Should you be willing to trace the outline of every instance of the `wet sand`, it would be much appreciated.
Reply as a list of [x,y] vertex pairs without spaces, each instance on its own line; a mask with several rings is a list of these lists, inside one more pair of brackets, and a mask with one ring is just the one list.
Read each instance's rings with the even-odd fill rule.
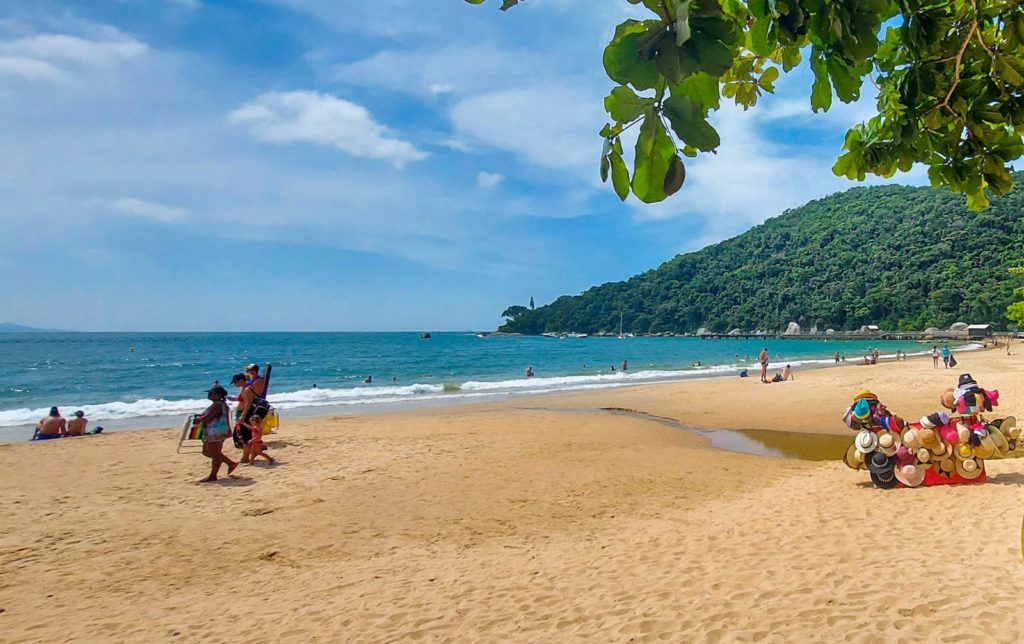
[[[813,461],[729,452],[708,447],[713,437],[684,428],[759,430],[746,436],[788,454],[803,442],[778,430],[851,436],[839,418],[857,388],[870,387],[897,413],[913,419],[936,409],[938,395],[962,370],[1001,393],[999,415],[1024,416],[1024,348],[1012,357],[997,351],[962,353],[957,371],[933,370],[930,359],[797,373],[797,381],[763,386],[755,379],[719,379],[389,414],[288,421],[268,443],[280,465],[247,467],[216,484],[196,485],[209,466],[199,455],[176,455],[177,430],[145,431],[0,447],[0,641],[28,641],[459,641],[1017,641],[1024,625],[1018,606],[1024,582],[1020,548],[1024,460],[989,461],[989,484],[882,492],[835,460]],[[819,456],[836,441],[809,435],[804,456]]]

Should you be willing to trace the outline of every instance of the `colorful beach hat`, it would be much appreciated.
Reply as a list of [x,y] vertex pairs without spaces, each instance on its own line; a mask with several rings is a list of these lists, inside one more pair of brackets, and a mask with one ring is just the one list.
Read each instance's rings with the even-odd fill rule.
[[975,459],[969,459],[965,460],[957,460],[955,466],[957,474],[965,479],[972,480],[981,475],[982,471],[981,465]]
[[953,452],[954,457],[958,460],[972,460],[975,456],[975,448],[968,443],[964,442],[957,444]]
[[910,464],[897,467],[894,471],[895,476],[899,482],[908,487],[918,487],[923,483],[927,469],[926,467],[920,467]]
[[872,401],[877,402],[878,398],[874,393],[867,389],[862,389],[855,395],[854,400],[855,402],[864,399],[868,399]]
[[875,451],[878,446],[878,439],[876,435],[869,430],[860,430],[855,439],[856,449],[863,454],[868,454]]

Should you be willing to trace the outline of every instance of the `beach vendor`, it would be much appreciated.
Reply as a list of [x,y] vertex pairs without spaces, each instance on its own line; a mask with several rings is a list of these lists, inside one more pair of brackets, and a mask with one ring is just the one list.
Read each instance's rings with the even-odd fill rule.
[[216,481],[222,462],[228,465],[227,471],[229,475],[240,465],[222,453],[223,443],[230,435],[229,417],[230,411],[226,402],[227,392],[224,388],[218,385],[210,389],[206,394],[212,404],[201,414],[195,417],[194,422],[206,424],[203,436],[203,455],[211,459],[211,471],[209,476],[199,481],[201,483]]

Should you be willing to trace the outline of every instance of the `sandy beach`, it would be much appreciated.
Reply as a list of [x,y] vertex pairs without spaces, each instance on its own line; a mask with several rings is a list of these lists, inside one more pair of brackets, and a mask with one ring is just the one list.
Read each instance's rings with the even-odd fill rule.
[[997,416],[1024,416],[1024,342],[1007,357],[1002,349],[958,354],[957,370],[933,369],[930,359],[797,372],[797,381],[763,386],[754,378],[716,379],[386,414],[288,420],[268,443],[280,464],[242,468],[216,484],[194,484],[208,472],[208,459],[175,453],[178,430],[151,430],[0,447],[0,641],[430,642],[829,641],[1018,641],[1023,628],[1024,563],[1021,556],[1024,460],[988,461],[988,484],[883,491],[839,462],[774,458],[712,449],[704,438],[651,419],[611,413],[605,408],[628,409],[698,427],[851,434],[839,418],[858,388],[869,387],[896,413],[912,420],[938,409],[938,396],[963,371],[1001,394]]

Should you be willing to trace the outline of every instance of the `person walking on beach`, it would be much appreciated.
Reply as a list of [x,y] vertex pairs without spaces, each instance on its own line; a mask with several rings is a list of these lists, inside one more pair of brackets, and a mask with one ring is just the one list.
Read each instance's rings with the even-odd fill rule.
[[838,352],[836,352],[834,356],[835,365],[836,364],[840,364],[840,353]]
[[243,450],[241,462],[251,464],[254,456],[252,453],[251,444],[254,438],[260,438],[261,434],[258,428],[254,434],[251,419],[258,415],[262,419],[258,403],[263,403],[262,399],[257,396],[252,388],[248,383],[245,374],[235,374],[232,379],[232,383],[240,389],[237,397],[238,405],[236,410],[237,422],[235,430],[235,445]]
[[81,436],[85,434],[85,429],[88,422],[83,411],[79,410],[73,414],[74,418],[67,423],[67,436]]
[[768,350],[765,346],[760,353],[758,359],[761,369],[761,383],[768,383],[767,372],[768,365],[769,363]]
[[944,345],[942,351],[942,355],[943,361],[945,368],[949,368],[949,361],[951,353],[949,349],[948,345]]
[[227,471],[229,476],[240,464],[223,454],[223,442],[230,436],[229,417],[230,411],[226,403],[227,391],[219,385],[208,390],[207,397],[212,403],[204,412],[195,418],[195,422],[207,424],[203,436],[203,455],[211,459],[211,474],[198,482],[203,483],[217,481],[221,464],[225,463],[229,466]]
[[939,354],[937,346],[933,345],[932,352],[931,350],[931,355],[933,362],[933,368],[937,368],[938,364]]
[[33,436],[31,440],[45,440],[59,438],[67,435],[66,420],[60,414],[58,407],[55,406],[50,409],[49,415],[40,420],[36,428]]

